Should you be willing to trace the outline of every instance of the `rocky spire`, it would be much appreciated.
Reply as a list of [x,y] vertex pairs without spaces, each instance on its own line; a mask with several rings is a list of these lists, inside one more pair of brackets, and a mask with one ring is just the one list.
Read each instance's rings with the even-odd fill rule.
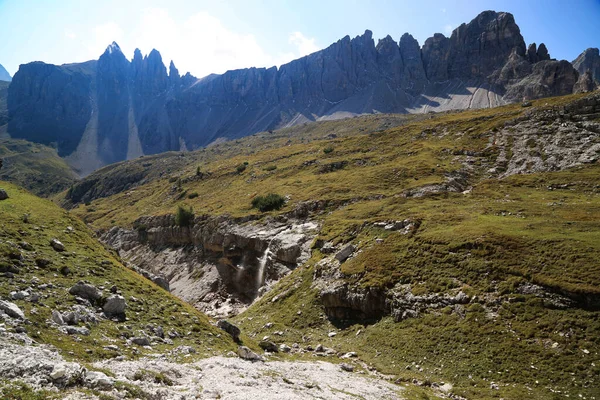
[[446,81],[448,78],[448,63],[450,40],[442,34],[437,33],[432,37],[428,38],[425,42],[422,49],[423,63],[427,77],[431,82],[437,82]]
[[537,60],[539,61],[550,60],[550,55],[544,43],[541,43],[538,48],[537,51]]
[[386,38],[380,39],[376,47],[377,57],[377,63],[382,73],[387,76],[393,79],[394,81],[399,83],[401,74],[404,67],[400,53],[399,45],[393,39],[389,34]]
[[406,91],[414,95],[420,93],[427,82],[427,80],[421,56],[421,50],[418,41],[411,35],[406,33],[400,38],[399,46],[400,52],[404,67],[402,79],[402,87],[406,88]]
[[530,63],[535,63],[538,61],[537,50],[537,46],[535,42],[530,44],[527,50],[527,59],[528,59]]
[[180,84],[180,76],[179,72],[174,63],[172,59],[169,66],[169,82],[171,87],[178,87]]

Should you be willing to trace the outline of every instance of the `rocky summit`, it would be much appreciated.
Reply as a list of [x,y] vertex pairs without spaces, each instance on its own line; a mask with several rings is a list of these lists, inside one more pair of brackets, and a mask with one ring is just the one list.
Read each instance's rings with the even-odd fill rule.
[[512,15],[504,12],[485,11],[470,22],[461,25],[448,37],[438,33],[426,40],[422,46],[408,33],[397,40],[388,36],[375,43],[370,30],[352,39],[348,35],[327,48],[278,67],[241,69],[198,79],[190,75],[181,76],[173,62],[166,68],[159,52],[154,50],[144,57],[138,49],[130,61],[115,42],[96,61],[58,66],[37,62],[21,65],[8,91],[8,133],[14,138],[21,138],[44,144],[56,143],[59,154],[82,176],[107,164],[172,150],[192,150],[220,141],[238,138],[255,133],[317,120],[336,119],[367,113],[410,113],[492,107],[516,101],[593,90],[599,80],[598,49],[588,49],[572,63],[552,59],[545,45],[526,44]]

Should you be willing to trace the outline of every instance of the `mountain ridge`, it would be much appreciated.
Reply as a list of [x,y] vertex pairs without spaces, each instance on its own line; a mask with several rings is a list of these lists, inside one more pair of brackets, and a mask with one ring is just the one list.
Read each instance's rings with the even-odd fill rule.
[[[375,44],[370,30],[352,39],[346,36],[324,49],[278,67],[235,70],[198,79],[188,74],[182,77],[172,61],[168,71],[158,51],[152,50],[145,58],[137,48],[131,61],[125,57],[116,43],[111,44],[98,61],[57,66],[35,63],[22,65],[9,89],[8,98],[9,121],[7,130],[11,136],[49,144],[57,141],[59,153],[83,176],[104,165],[138,156],[176,150],[193,150],[219,141],[235,139],[255,133],[317,120],[335,119],[368,113],[414,113],[495,106],[528,98],[554,96],[593,89],[597,83],[584,72],[595,67],[594,53],[583,53],[576,69],[569,62],[552,60],[544,44],[527,46],[511,13],[484,11],[470,22],[459,25],[449,38],[439,33],[427,39],[422,47],[410,34],[404,34],[397,43],[389,35]],[[59,104],[53,109],[48,103]]]

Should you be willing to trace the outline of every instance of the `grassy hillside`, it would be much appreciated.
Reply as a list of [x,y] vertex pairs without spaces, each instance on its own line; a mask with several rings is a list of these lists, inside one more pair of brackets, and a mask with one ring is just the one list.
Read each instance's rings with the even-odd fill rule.
[[[572,156],[568,139],[552,142],[560,129],[553,114],[585,94],[535,101],[532,108],[510,105],[502,108],[419,116],[371,116],[313,124],[254,136],[183,156],[187,164],[174,172],[168,172],[169,161],[158,156],[151,161],[156,170],[148,181],[106,198],[98,198],[73,210],[95,229],[132,225],[139,216],[172,213],[182,203],[193,207],[196,214],[271,215],[288,213],[304,201],[319,202],[322,211],[313,217],[323,224],[310,261],[280,282],[272,291],[236,319],[247,332],[287,343],[322,343],[342,351],[356,351],[361,359],[402,381],[416,379],[424,384],[452,382],[455,394],[469,398],[549,399],[569,397],[598,398],[600,383],[600,170],[596,154],[560,172],[535,166],[556,158],[556,165]],[[469,296],[469,303],[422,309],[417,317],[396,321],[389,315],[341,321],[327,318],[318,281],[338,265],[320,247],[326,241],[338,247],[350,242],[357,247],[353,256],[339,267],[339,279],[327,283],[389,293],[405,291],[413,296],[452,296],[461,291]],[[288,198],[282,210],[262,214],[250,206],[253,198],[273,192]],[[568,122],[573,130],[591,126],[587,143],[598,143],[593,115],[582,122]],[[407,233],[385,229],[381,222],[411,220],[416,228]],[[526,122],[545,115],[537,125],[525,132],[515,128],[518,121]],[[504,177],[508,167],[528,172]],[[119,166],[124,171],[135,164],[126,163]],[[108,175],[104,184],[115,186]],[[274,322],[272,328],[263,328],[266,322]]]
[[[223,350],[236,348],[227,337],[218,335],[220,331],[211,325],[205,316],[123,265],[117,256],[103,247],[83,223],[49,201],[41,199],[10,183],[0,181],[0,187],[6,190],[10,197],[0,202],[0,266],[3,272],[0,278],[0,298],[9,300],[11,292],[29,288],[41,298],[35,303],[28,300],[11,300],[21,308],[31,323],[25,326],[30,336],[37,342],[50,344],[58,348],[66,358],[82,362],[115,357],[115,351],[104,349],[109,345],[119,346],[118,353],[128,358],[135,357],[149,352],[142,347],[125,345],[126,338],[149,334],[148,325],[161,326],[165,333],[175,329],[180,336],[173,339],[173,344],[161,344],[155,349],[167,351],[183,344],[195,347],[200,355],[220,354]],[[50,320],[53,309],[64,313],[77,304],[76,297],[68,293],[69,289],[80,280],[88,281],[95,286],[104,288],[104,298],[110,295],[109,290],[114,284],[127,301],[126,315],[128,320],[122,323],[98,317],[98,323],[88,323],[91,332],[89,336],[64,334],[45,321]],[[55,251],[50,244],[51,239],[57,239],[65,245],[65,252]],[[13,271],[15,277],[9,278],[3,273],[7,270]],[[87,325],[79,322],[80,327]]]
[[42,145],[18,139],[0,139],[0,157],[3,161],[3,166],[0,170],[0,179],[12,182],[25,188],[40,196],[48,196],[63,191],[71,186],[77,180],[77,176],[62,158],[58,156],[55,149]]

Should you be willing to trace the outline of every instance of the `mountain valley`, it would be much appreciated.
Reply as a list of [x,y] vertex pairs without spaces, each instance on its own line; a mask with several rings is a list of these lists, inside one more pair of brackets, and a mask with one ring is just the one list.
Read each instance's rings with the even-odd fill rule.
[[129,61],[114,41],[97,60],[60,66],[37,62],[21,65],[11,82],[0,77],[0,398],[13,399],[359,399],[600,399],[600,52],[590,47],[572,62],[552,59],[545,44],[527,46],[511,13],[485,11],[447,36],[436,34],[420,45],[411,35],[374,41],[370,30],[353,39],[346,37],[326,48],[279,67],[236,70],[199,79],[179,72],[172,61],[167,69],[158,50],[144,56],[138,49]]

